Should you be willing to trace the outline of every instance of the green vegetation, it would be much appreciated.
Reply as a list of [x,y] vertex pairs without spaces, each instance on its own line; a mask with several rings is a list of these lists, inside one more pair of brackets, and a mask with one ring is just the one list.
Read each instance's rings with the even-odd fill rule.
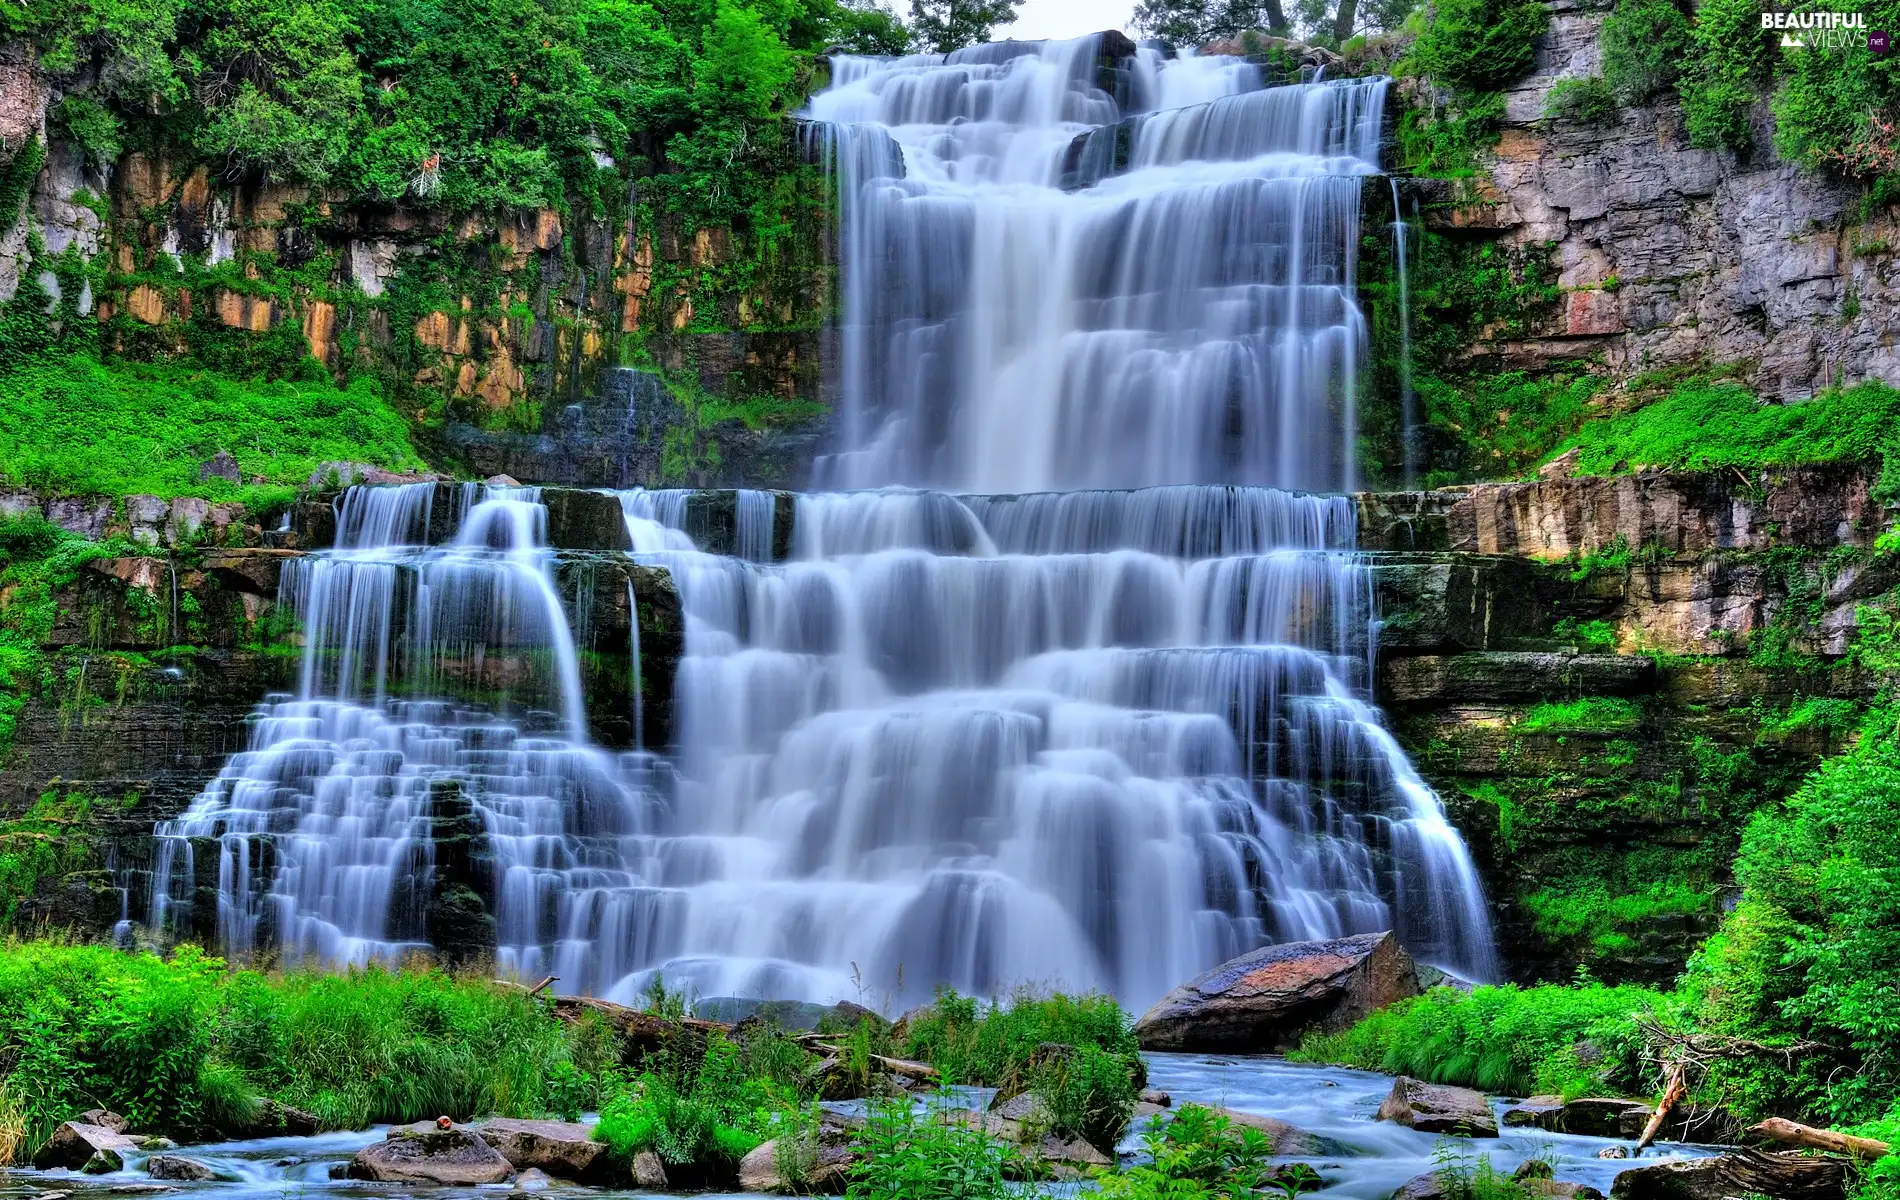
[[[242,381],[182,365],[117,363],[109,367],[87,355],[44,356],[13,367],[0,384],[0,439],[12,448],[0,466],[0,481],[57,492],[118,496],[144,492],[166,498],[184,494],[266,503],[286,501],[323,461],[365,461],[399,470],[422,466],[402,416],[383,402],[377,384],[363,377],[340,389],[319,370],[314,381]],[[222,449],[235,458],[247,484],[198,479],[198,466]]]
[[767,1138],[778,1111],[796,1107],[798,1093],[775,1085],[772,1080],[749,1075],[739,1049],[716,1033],[698,1054],[679,1046],[650,1061],[634,1088],[623,1093],[603,1107],[594,1137],[608,1144],[616,1154],[629,1161],[637,1152],[652,1151],[668,1164],[734,1163]]
[[1624,104],[1644,104],[1676,83],[1693,47],[1689,21],[1671,0],[1620,0],[1613,12],[1606,16],[1598,37],[1604,80]]
[[1540,703],[1528,711],[1517,723],[1516,730],[1525,733],[1621,733],[1635,729],[1641,718],[1641,710],[1635,702],[1625,698],[1591,697],[1568,701]]
[[1759,401],[1733,382],[1692,379],[1679,385],[1665,397],[1626,414],[1590,421],[1558,450],[1579,449],[1579,474],[1611,474],[1647,467],[1756,469],[1810,463],[1864,461],[1886,463],[1900,433],[1900,391],[1877,381],[1826,391],[1807,401],[1785,405]]
[[0,953],[0,1113],[14,1113],[14,1143],[30,1153],[59,1121],[84,1108],[103,1105],[126,1116],[134,1128],[190,1137],[246,1126],[261,1094],[309,1110],[333,1127],[416,1120],[444,1113],[461,1118],[496,1113],[534,1116],[550,1111],[549,1080],[563,1063],[573,1065],[585,1047],[538,1002],[485,982],[422,969],[353,971],[347,974],[228,972],[223,962],[185,946],[169,959],[102,948],[17,942]]
[[1051,1112],[1054,1131],[1102,1146],[1111,1145],[1126,1125],[1145,1077],[1128,1014],[1106,996],[1042,997],[1025,993],[982,1011],[975,1000],[943,991],[932,1006],[910,1022],[903,1039],[903,1052],[933,1063],[948,1080],[967,1085],[996,1087],[1013,1093],[1033,1091]]
[[1274,1168],[1272,1141],[1257,1129],[1234,1125],[1226,1115],[1198,1104],[1185,1104],[1172,1115],[1172,1120],[1152,1119],[1142,1138],[1148,1161],[1120,1170],[1103,1171],[1098,1178],[1099,1193],[1107,1200],[1208,1200],[1218,1197],[1257,1196],[1264,1187],[1275,1186],[1288,1197],[1322,1186],[1318,1174],[1300,1163],[1281,1171]]
[[1027,1200],[1032,1190],[1011,1180],[1027,1170],[1016,1151],[951,1116],[947,1096],[927,1100],[927,1111],[920,1114],[909,1096],[873,1103],[862,1142],[864,1155],[856,1167],[847,1194],[850,1200]]
[[1601,76],[1571,76],[1560,80],[1552,86],[1546,97],[1545,115],[1562,117],[1593,125],[1608,125],[1614,123],[1619,114],[1616,90]]
[[1526,896],[1524,902],[1533,917],[1535,932],[1553,941],[1586,940],[1592,953],[1609,955],[1628,953],[1637,945],[1630,932],[1652,926],[1659,918],[1697,915],[1710,911],[1714,899],[1710,892],[1673,879],[1657,879],[1634,892],[1617,893],[1598,880],[1575,886],[1548,885]]
[[[1332,1062],[1509,1094],[1633,1094],[1645,1090],[1637,1016],[1665,1008],[1671,1002],[1667,994],[1636,987],[1580,986],[1478,987],[1467,995],[1444,987],[1378,1011],[1353,1028],[1337,1034],[1310,1036],[1290,1057],[1299,1061]],[[1590,1049],[1580,1054],[1578,1043],[1587,1042]]]
[[33,895],[41,877],[61,875],[79,868],[91,858],[91,851],[83,835],[95,801],[83,792],[60,793],[57,789],[44,792],[22,817],[0,821],[0,928],[11,924],[21,901]]

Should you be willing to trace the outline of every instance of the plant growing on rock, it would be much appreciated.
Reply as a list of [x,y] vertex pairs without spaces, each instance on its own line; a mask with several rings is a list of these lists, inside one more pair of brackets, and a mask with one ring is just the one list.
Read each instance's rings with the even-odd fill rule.
[[1029,1189],[1010,1180],[1027,1170],[1014,1149],[953,1117],[953,1101],[941,1095],[927,1101],[921,1113],[908,1096],[873,1102],[861,1143],[862,1154],[853,1171],[847,1195],[853,1200],[1027,1200]]

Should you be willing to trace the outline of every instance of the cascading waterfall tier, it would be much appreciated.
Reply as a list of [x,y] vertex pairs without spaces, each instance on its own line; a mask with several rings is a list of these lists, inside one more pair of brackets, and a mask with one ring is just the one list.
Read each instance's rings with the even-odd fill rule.
[[1138,1004],[1210,965],[1266,942],[1395,928],[1421,957],[1478,975],[1492,968],[1488,923],[1469,859],[1438,805],[1363,698],[1374,633],[1368,567],[1354,551],[1352,502],[1262,489],[1205,487],[967,497],[901,490],[800,496],[791,562],[766,564],[698,553],[678,531],[685,494],[636,492],[622,497],[634,546],[675,573],[688,623],[678,682],[680,789],[663,893],[629,896],[613,925],[665,931],[647,950],[651,966],[707,995],[913,998],[941,981],[985,994],[1025,980],[1107,990]]
[[1355,296],[1353,270],[1363,178],[1378,173],[1384,78],[1266,87],[1258,69],[1235,58],[1101,60],[1095,37],[1070,42],[989,44],[943,56],[884,59],[834,56],[831,86],[812,100],[808,115],[823,127],[840,194],[844,350],[840,452],[820,464],[824,482],[848,487],[930,484],[977,492],[1224,482],[1335,491],[1352,485],[1353,398],[1367,330]]

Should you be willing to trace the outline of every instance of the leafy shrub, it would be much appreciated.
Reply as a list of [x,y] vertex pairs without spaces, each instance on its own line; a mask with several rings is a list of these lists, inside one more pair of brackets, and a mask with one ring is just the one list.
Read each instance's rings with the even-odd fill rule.
[[1623,931],[1646,928],[1659,917],[1711,912],[1714,898],[1710,890],[1674,880],[1659,879],[1630,892],[1614,892],[1601,882],[1577,887],[1545,886],[1525,896],[1525,905],[1532,914],[1538,934],[1557,940],[1587,938],[1598,952],[1617,953],[1630,949],[1634,941]]
[[1579,474],[1600,475],[1650,466],[1692,469],[1769,467],[1822,462],[1883,462],[1900,442],[1900,391],[1877,380],[1827,391],[1801,403],[1783,404],[1757,401],[1747,390],[1731,382],[1685,382],[1664,398],[1625,414],[1584,424],[1560,451],[1580,448]]
[[738,1049],[723,1036],[713,1035],[698,1058],[669,1052],[642,1075],[633,1089],[611,1100],[602,1110],[594,1138],[607,1144],[615,1155],[626,1160],[643,1151],[652,1151],[669,1164],[703,1164],[713,1161],[736,1162],[764,1140],[776,1102],[770,1087],[745,1073]]
[[1677,85],[1683,101],[1685,120],[1693,146],[1744,150],[1750,142],[1749,109],[1766,91],[1779,52],[1774,32],[1760,27],[1760,0],[1700,0],[1693,29],[1694,55]]
[[[1333,1035],[1310,1035],[1289,1059],[1330,1062],[1509,1094],[1552,1093],[1573,1096],[1605,1089],[1627,1095],[1641,1090],[1640,1040],[1635,1018],[1647,1010],[1672,1010],[1668,995],[1640,987],[1592,985],[1571,988],[1549,985],[1521,988],[1515,985],[1479,987],[1467,994],[1443,987],[1377,1011],[1351,1029]],[[1579,1054],[1578,1043],[1588,1043],[1588,1051]]]
[[1561,78],[1546,95],[1545,116],[1559,116],[1587,124],[1606,125],[1613,123],[1619,115],[1616,92],[1602,76],[1572,77]]
[[1019,993],[1011,1003],[980,1011],[976,1000],[943,990],[933,1005],[913,1020],[905,1033],[904,1052],[932,1063],[949,1082],[1037,1093],[1054,1114],[1056,1131],[1111,1146],[1126,1123],[1145,1075],[1129,1017],[1112,998],[1098,995],[1041,997]]
[[1674,85],[1692,51],[1693,40],[1688,19],[1671,0],[1620,0],[1614,11],[1605,18],[1598,39],[1603,78],[1619,99],[1628,104],[1642,104]]
[[1018,1155],[1012,1148],[948,1116],[954,1101],[941,1095],[926,1104],[926,1111],[920,1114],[908,1097],[873,1102],[861,1141],[862,1156],[854,1166],[847,1194],[850,1200],[1027,1200],[1030,1190],[1009,1180],[1024,1171]]
[[1548,24],[1548,10],[1534,0],[1434,0],[1429,18],[1410,52],[1411,67],[1447,86],[1476,94],[1500,90],[1528,73],[1535,63],[1535,42]]
[[[1168,1121],[1156,1116],[1143,1133],[1143,1142],[1149,1161],[1121,1170],[1103,1172],[1098,1178],[1099,1192],[1107,1200],[1192,1200],[1199,1197],[1252,1196],[1278,1178],[1272,1162],[1273,1143],[1261,1130],[1234,1125],[1226,1115],[1197,1104],[1185,1104]],[[1290,1194],[1304,1189],[1296,1185],[1285,1189]]]

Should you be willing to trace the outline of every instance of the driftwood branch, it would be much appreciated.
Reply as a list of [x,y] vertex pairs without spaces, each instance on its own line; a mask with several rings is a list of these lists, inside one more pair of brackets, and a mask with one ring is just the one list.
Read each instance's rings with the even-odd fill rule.
[[1642,1152],[1658,1135],[1670,1111],[1686,1092],[1685,1067],[1679,1062],[1672,1066],[1664,1093],[1647,1122],[1636,1147],[1636,1155],[1640,1156]]
[[1769,1118],[1749,1128],[1749,1133],[1783,1144],[1838,1153],[1869,1160],[1884,1157],[1893,1152],[1893,1147],[1888,1143],[1874,1139],[1817,1128],[1782,1118]]
[[1652,1018],[1638,1018],[1637,1025],[1651,1044],[1664,1046],[1664,1059],[1692,1065],[1705,1065],[1708,1059],[1751,1056],[1780,1057],[1791,1065],[1796,1057],[1816,1053],[1839,1055],[1840,1048],[1827,1043],[1799,1040],[1783,1045],[1771,1045],[1757,1041],[1724,1035],[1687,1033],[1666,1029]]

